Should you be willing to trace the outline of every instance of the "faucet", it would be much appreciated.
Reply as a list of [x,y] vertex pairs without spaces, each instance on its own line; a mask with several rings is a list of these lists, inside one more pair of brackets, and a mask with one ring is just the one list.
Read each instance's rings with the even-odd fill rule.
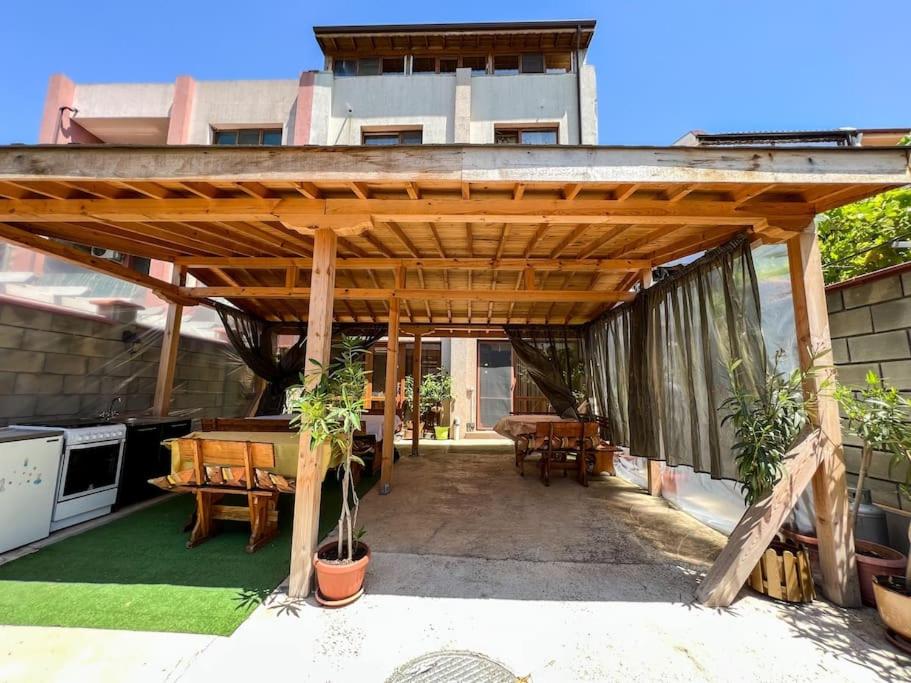
[[120,410],[123,406],[123,396],[115,396],[111,401],[107,410],[103,410],[98,416],[103,419],[109,420],[120,415]]

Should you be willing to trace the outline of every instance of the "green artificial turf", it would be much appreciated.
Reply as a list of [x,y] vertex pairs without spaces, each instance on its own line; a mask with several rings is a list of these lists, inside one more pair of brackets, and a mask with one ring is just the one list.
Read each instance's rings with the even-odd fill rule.
[[[250,556],[244,550],[250,525],[237,522],[221,522],[221,533],[189,551],[185,546],[188,534],[182,531],[194,507],[191,495],[180,495],[89,531],[48,546],[32,554],[0,566],[0,623],[11,625],[85,627],[230,635],[277,585],[288,575],[293,496],[280,496],[279,536]],[[319,533],[322,538],[333,529],[340,509],[340,486],[331,474],[323,485]],[[377,479],[365,477],[358,488],[363,492],[369,489]]]

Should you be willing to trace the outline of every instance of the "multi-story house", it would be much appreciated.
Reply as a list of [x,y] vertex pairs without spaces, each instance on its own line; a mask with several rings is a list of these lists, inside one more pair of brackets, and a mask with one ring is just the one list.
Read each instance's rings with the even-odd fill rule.
[[[588,21],[316,27],[313,32],[325,58],[322,68],[303,71],[297,79],[280,80],[201,81],[185,74],[171,83],[82,84],[60,73],[50,78],[38,142],[49,144],[259,145],[566,144],[598,144],[595,69],[585,60],[596,22]],[[489,428],[499,417],[514,409],[526,412],[548,408],[532,384],[515,375],[509,342],[492,339],[425,340],[422,347],[425,372],[440,366],[454,368],[455,415],[464,427]],[[64,289],[74,266],[44,262],[44,257],[24,250],[9,248],[2,269],[30,276],[17,280],[45,290]],[[99,256],[115,259],[164,278],[167,264],[98,249]],[[410,343],[404,342],[399,375],[411,374]],[[83,301],[125,295],[89,288],[81,296]],[[386,372],[381,349],[374,357],[374,376]],[[370,400],[382,402],[382,381],[376,381]],[[150,295],[142,304],[153,309],[157,301]]]

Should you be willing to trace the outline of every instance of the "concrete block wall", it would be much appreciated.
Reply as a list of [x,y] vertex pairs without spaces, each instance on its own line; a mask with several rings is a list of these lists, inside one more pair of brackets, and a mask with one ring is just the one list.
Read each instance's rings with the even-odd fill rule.
[[[828,287],[827,300],[834,356],[840,382],[849,386],[861,386],[868,371],[873,371],[911,398],[911,269],[890,268],[873,277],[867,277]],[[875,502],[911,511],[911,502],[899,491],[898,482],[903,482],[908,468],[906,464],[890,469],[890,458],[885,453],[875,453],[865,488],[870,488]],[[855,482],[861,456],[861,442],[845,434],[845,457],[851,485]]]
[[[0,426],[35,419],[96,415],[109,405],[114,395],[124,398],[123,412],[141,412],[151,408],[154,394],[162,333],[136,324],[124,324],[101,318],[4,301],[0,305]],[[197,417],[239,415],[247,407],[252,389],[252,375],[223,343],[183,336],[180,343],[171,412]],[[136,334],[137,343],[122,341],[125,330]]]

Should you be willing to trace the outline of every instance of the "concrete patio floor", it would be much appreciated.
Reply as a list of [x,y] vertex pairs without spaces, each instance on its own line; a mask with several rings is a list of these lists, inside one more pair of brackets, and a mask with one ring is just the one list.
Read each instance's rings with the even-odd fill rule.
[[279,676],[305,681],[383,681],[410,659],[440,650],[478,652],[535,681],[668,680],[672,681],[911,680],[911,661],[894,651],[884,640],[873,609],[842,611],[821,600],[804,607],[781,605],[746,593],[730,610],[708,610],[691,603],[699,577],[723,544],[724,537],[616,477],[595,481],[587,489],[559,476],[548,489],[538,482],[531,468],[524,480],[513,471],[510,445],[475,443],[466,451],[427,443],[418,459],[404,455],[395,472],[392,495],[380,497],[375,488],[362,500],[361,515],[373,552],[365,597],[342,611],[321,609],[313,600],[291,601],[280,589],[228,639],[214,639],[186,666],[173,672],[170,681],[267,680]]

